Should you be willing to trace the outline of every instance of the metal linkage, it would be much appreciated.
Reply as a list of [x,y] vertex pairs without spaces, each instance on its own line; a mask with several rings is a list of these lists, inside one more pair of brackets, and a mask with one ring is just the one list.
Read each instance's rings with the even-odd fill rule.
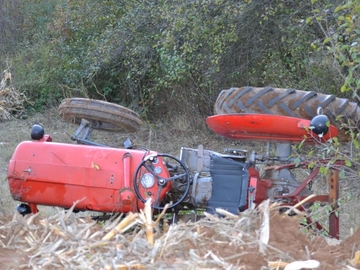
[[89,140],[91,136],[93,128],[93,123],[88,121],[85,119],[81,119],[81,121],[80,125],[76,131],[74,135],[71,136],[71,139],[79,144],[89,145],[96,146],[105,146],[107,145],[96,143],[94,142]]

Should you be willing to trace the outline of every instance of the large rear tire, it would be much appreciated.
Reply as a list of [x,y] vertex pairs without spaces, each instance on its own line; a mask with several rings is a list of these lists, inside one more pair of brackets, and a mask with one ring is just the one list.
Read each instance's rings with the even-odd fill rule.
[[[329,118],[332,125],[336,126],[339,130],[338,141],[346,141],[349,139],[346,134],[346,129],[342,129],[342,123],[347,123],[348,119],[357,129],[360,116],[360,109],[356,102],[351,102],[347,99],[342,98],[338,98],[333,95],[329,95],[318,93],[311,91],[307,91],[291,89],[285,89],[268,87],[262,88],[251,87],[233,88],[221,91],[216,101],[214,108],[214,114],[221,114],[246,113],[253,113],[270,114],[295,117],[307,119],[311,119],[316,116],[318,107],[322,107],[324,112]],[[340,120],[336,120],[337,116],[342,116]]]
[[59,107],[59,114],[64,120],[78,124],[80,124],[82,119],[94,122],[93,128],[100,130],[117,132],[128,133],[135,132],[141,124],[140,116],[135,112],[127,108],[120,105],[104,101],[81,98],[68,98],[63,100]]

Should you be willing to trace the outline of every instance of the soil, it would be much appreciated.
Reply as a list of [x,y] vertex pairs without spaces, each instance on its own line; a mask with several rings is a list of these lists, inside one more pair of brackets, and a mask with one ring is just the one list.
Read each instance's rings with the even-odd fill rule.
[[[270,211],[270,238],[264,252],[259,251],[259,231],[262,226],[261,212],[250,210],[236,217],[220,218],[211,215],[199,221],[171,225],[168,230],[162,229],[157,232],[154,247],[146,244],[144,232],[140,238],[134,236],[134,231],[115,238],[108,245],[110,250],[90,248],[83,254],[90,262],[89,255],[103,254],[103,257],[87,268],[80,264],[81,257],[70,256],[78,245],[86,246],[87,241],[100,241],[101,237],[88,238],[71,242],[63,241],[59,247],[39,254],[39,250],[44,249],[51,239],[53,244],[58,238],[51,238],[53,230],[49,229],[49,222],[59,222],[54,216],[58,215],[58,209],[44,210],[39,219],[50,221],[35,223],[32,227],[27,225],[16,231],[13,224],[31,224],[14,211],[16,203],[9,196],[6,184],[6,168],[0,174],[2,180],[1,191],[3,195],[1,199],[0,238],[0,261],[3,269],[17,269],[20,265],[24,269],[32,269],[35,265],[43,269],[54,269],[54,264],[64,269],[92,269],[96,268],[115,269],[154,269],[284,269],[284,265],[268,264],[276,261],[288,263],[296,261],[315,260],[320,262],[320,269],[359,269],[360,265],[356,255],[360,250],[360,230],[340,240],[332,239],[322,236],[318,236],[302,231],[297,217],[282,217],[275,211]],[[178,156],[181,146],[196,148],[199,144],[203,144],[204,148],[220,151],[227,147],[246,148],[254,146],[248,143],[236,142],[222,139],[213,134],[202,124],[194,128],[185,117],[178,117],[160,122],[145,124],[135,134],[121,134],[94,132],[92,140],[120,148],[123,141],[130,136],[136,145]],[[24,120],[13,120],[0,123],[0,134],[1,164],[4,168],[17,144],[23,140],[28,140],[32,124],[39,123],[45,127],[46,133],[51,134],[54,141],[73,143],[69,136],[74,133],[77,127],[60,120],[55,111],[44,114],[36,114]],[[53,264],[44,265],[44,256],[49,256],[52,255]],[[89,228],[92,232],[104,229],[95,223]],[[139,242],[143,244],[141,252],[133,247]],[[81,224],[92,224],[93,221],[82,218]],[[36,249],[29,239],[39,239]],[[48,238],[44,239],[44,230],[49,230]],[[62,233],[56,236],[66,238]],[[176,245],[169,245],[172,240]]]
[[[271,212],[270,227],[270,239],[264,250],[260,251],[258,232],[262,223],[258,213],[251,211],[239,216],[226,219],[212,216],[197,221],[170,225],[166,231],[161,230],[154,234],[155,242],[154,247],[147,242],[144,228],[139,230],[131,230],[122,234],[118,233],[115,237],[106,242],[102,241],[103,237],[108,231],[105,224],[101,226],[93,221],[77,217],[78,221],[72,221],[65,224],[72,229],[60,226],[64,219],[64,215],[47,217],[31,222],[18,215],[13,217],[9,221],[2,217],[0,229],[1,243],[5,246],[0,248],[0,259],[3,269],[163,269],[308,269],[310,268],[285,268],[295,262],[311,260],[317,261],[320,265],[317,269],[337,270],[342,269],[358,269],[360,265],[357,253],[360,248],[360,231],[342,241],[338,241],[324,237],[313,237],[301,231],[297,219]],[[81,228],[88,228],[89,233]],[[80,232],[79,236],[75,237]]]

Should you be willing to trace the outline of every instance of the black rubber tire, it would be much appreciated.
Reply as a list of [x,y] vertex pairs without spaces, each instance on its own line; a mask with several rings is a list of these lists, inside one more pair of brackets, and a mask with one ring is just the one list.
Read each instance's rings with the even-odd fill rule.
[[[347,129],[342,129],[342,123],[346,123],[350,119],[354,126],[358,128],[358,121],[360,118],[360,109],[356,102],[351,102],[347,99],[342,98],[338,98],[333,95],[328,95],[315,92],[291,89],[273,88],[271,87],[259,88],[247,86],[240,88],[233,88],[221,91],[216,101],[214,108],[214,114],[221,114],[246,113],[253,113],[270,114],[295,117],[311,120],[317,113],[317,107],[323,107],[323,113],[329,117],[331,124],[335,126],[339,129],[339,133],[338,137],[339,141],[348,141],[349,137],[345,134]],[[341,115],[341,119],[336,120],[336,118]]]
[[87,119],[85,120],[96,122],[96,125],[93,126],[94,129],[116,132],[129,133],[135,132],[141,124],[140,116],[132,110],[117,104],[111,103],[105,101],[82,98],[68,98],[63,100],[58,109],[60,116],[65,120],[73,123],[80,124],[82,119]]

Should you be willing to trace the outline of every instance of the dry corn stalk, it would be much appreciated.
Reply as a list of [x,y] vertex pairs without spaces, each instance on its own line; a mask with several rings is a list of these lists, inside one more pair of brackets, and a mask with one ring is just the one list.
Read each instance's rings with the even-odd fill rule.
[[317,195],[314,194],[312,194],[310,195],[304,199],[288,209],[285,213],[287,215],[292,211],[293,211],[297,214],[304,214],[304,213],[298,210],[297,209],[297,208],[311,199]]
[[281,261],[269,261],[268,263],[268,267],[272,269],[284,269],[289,263]]
[[18,117],[22,117],[25,112],[25,102],[32,104],[29,100],[24,94],[19,92],[15,87],[11,85],[12,83],[12,78],[11,73],[7,70],[3,70],[3,77],[0,83],[0,119],[9,119],[13,116]]
[[293,270],[310,269],[315,269],[319,267],[320,267],[320,262],[316,260],[308,260],[304,261],[296,261],[292,262],[285,266],[284,270]]
[[316,260],[308,260],[304,261],[295,261],[290,263],[281,261],[269,261],[268,263],[268,267],[271,269],[277,269],[292,270],[311,269],[315,269],[319,267],[320,267],[320,262]]
[[264,254],[269,241],[270,235],[270,215],[269,211],[270,204],[270,200],[266,200],[259,205],[259,209],[263,212],[263,218],[259,233],[259,238],[260,242],[259,247],[259,252],[263,254]]
[[105,241],[109,240],[115,236],[117,232],[118,233],[121,233],[136,223],[138,223],[134,220],[139,216],[137,215],[139,214],[130,212],[118,225],[102,238],[103,241]]
[[140,209],[140,217],[145,225],[145,229],[147,240],[150,243],[153,247],[154,243],[153,228],[154,226],[152,218],[151,199],[151,198],[146,201],[144,210]]
[[146,269],[148,268],[144,265],[140,264],[136,264],[132,265],[116,265],[112,266],[112,265],[105,266],[104,270],[122,270],[139,269]]
[[154,223],[153,218],[151,205],[152,201],[150,197],[145,203],[145,205],[144,210],[140,209],[140,213],[139,215],[142,221],[145,226],[145,229],[147,240],[152,247],[154,244],[154,236],[153,234],[154,228],[158,223],[165,213],[169,206],[169,204],[166,204],[164,208]]
[[236,215],[225,210],[221,208],[216,208],[215,211],[219,214],[225,216],[227,218],[239,218],[239,215]]
[[360,250],[358,250],[357,252],[356,250],[354,257],[352,261],[352,263],[355,267],[360,261]]

